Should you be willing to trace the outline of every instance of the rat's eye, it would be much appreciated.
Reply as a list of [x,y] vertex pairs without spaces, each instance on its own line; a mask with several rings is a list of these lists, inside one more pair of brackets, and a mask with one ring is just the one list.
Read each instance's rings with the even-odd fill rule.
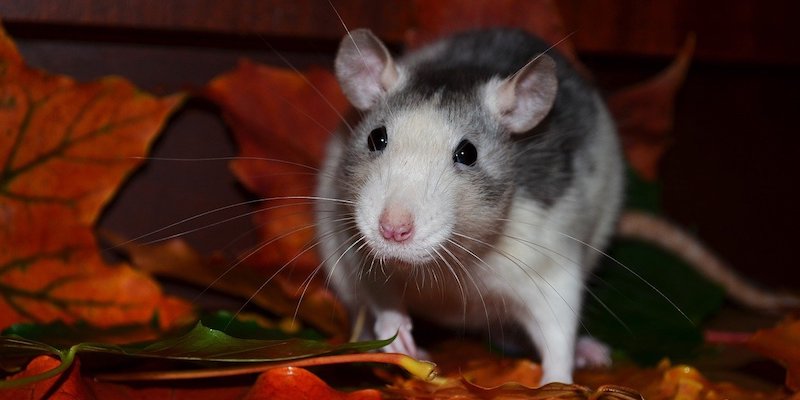
[[386,129],[384,126],[380,126],[380,127],[373,129],[370,133],[368,137],[368,149],[373,152],[378,151],[383,151],[388,144],[388,139]]
[[476,163],[478,154],[477,155],[477,150],[473,144],[465,139],[460,142],[456,148],[453,154],[453,162],[463,164],[467,166],[472,166]]

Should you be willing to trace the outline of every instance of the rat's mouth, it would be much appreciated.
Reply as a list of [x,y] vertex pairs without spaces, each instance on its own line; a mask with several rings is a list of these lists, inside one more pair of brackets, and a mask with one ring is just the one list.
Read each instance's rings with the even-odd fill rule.
[[420,246],[407,244],[396,244],[384,242],[376,242],[370,241],[368,245],[364,249],[364,253],[370,258],[374,258],[376,263],[382,261],[401,268],[411,268],[433,263],[437,260],[435,251]]

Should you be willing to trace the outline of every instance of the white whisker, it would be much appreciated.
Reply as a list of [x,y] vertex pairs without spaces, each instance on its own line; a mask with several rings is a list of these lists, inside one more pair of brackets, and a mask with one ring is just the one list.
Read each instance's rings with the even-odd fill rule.
[[[681,308],[660,290],[634,270],[604,251],[582,240],[563,232],[553,230],[549,230],[538,225],[537,228],[547,230],[560,235],[576,242],[588,248],[613,262],[627,271],[649,287],[656,293],[665,300],[688,321],[694,326],[694,323],[684,312]],[[508,219],[503,219],[504,221],[520,223],[525,223],[518,221],[512,221]],[[526,225],[536,226],[534,224],[528,224]]]

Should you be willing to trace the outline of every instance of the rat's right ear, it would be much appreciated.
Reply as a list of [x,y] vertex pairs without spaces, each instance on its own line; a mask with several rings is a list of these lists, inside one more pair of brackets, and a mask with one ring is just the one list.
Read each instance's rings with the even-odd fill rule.
[[336,76],[345,95],[354,106],[361,110],[368,110],[389,91],[397,85],[399,78],[399,74],[391,55],[382,42],[367,29],[358,29],[352,31],[342,39],[334,64]]

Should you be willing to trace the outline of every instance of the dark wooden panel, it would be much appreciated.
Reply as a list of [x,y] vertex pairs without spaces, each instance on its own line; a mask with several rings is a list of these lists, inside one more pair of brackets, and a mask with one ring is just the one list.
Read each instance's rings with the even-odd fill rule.
[[[230,1],[208,0],[92,0],[69,1],[49,0],[2,0],[0,4],[0,13],[5,21],[13,23],[35,23],[68,26],[128,28],[144,30],[206,32],[225,34],[255,34],[312,38],[339,39],[345,30],[328,1],[272,0],[242,0]],[[343,17],[348,27],[371,26],[379,35],[398,42],[407,28],[412,25],[410,3],[402,0],[373,1],[369,0],[338,0],[331,2],[339,11],[347,10]]]
[[695,1],[691,0],[656,1],[623,0],[611,1],[556,0],[569,30],[575,30],[574,41],[579,51],[612,54],[659,56],[675,55],[688,34],[694,32],[697,38],[696,59],[712,61],[800,65],[800,22],[800,2],[789,0],[761,1],[752,0],[738,1],[714,0]]
[[[759,1],[693,0],[657,1],[624,0],[553,0],[559,6],[567,31],[576,31],[573,39],[579,51],[606,54],[672,57],[691,31],[697,34],[697,59],[713,61],[800,65],[800,25],[795,21],[800,13],[800,2],[789,0]],[[344,30],[330,3],[325,0],[126,0],[78,0],[70,1],[48,0],[0,0],[0,16],[9,24],[33,24],[66,28],[127,29],[141,32],[196,33],[227,35],[232,42],[243,36],[283,37],[335,41],[341,37]],[[332,2],[350,28],[369,27],[388,42],[401,43],[407,31],[416,27],[419,13],[425,13],[425,3],[400,0],[373,1],[367,0],[337,0]],[[51,33],[54,37],[65,32],[63,28]]]
[[[797,290],[800,286],[800,269],[794,268],[796,232],[800,217],[796,206],[800,201],[800,193],[795,188],[794,182],[800,181],[800,170],[796,165],[800,157],[800,142],[794,118],[800,82],[795,68],[768,66],[735,66],[695,62],[677,99],[674,129],[670,135],[673,140],[659,167],[663,207],[667,217],[695,234],[743,275],[768,287]],[[602,88],[611,92],[652,76],[664,67],[667,62],[617,57],[587,57],[585,61]]]

